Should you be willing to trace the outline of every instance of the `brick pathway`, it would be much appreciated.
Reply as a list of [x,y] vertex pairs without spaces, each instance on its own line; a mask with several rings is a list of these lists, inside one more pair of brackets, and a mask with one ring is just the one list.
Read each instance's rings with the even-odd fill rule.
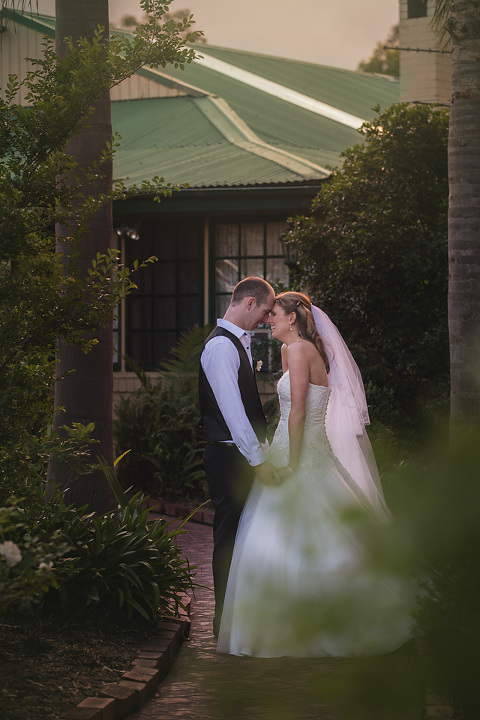
[[360,660],[330,659],[273,659],[241,658],[217,654],[212,632],[213,599],[211,565],[212,527],[189,522],[188,533],[181,536],[179,542],[190,562],[198,566],[196,581],[206,587],[197,588],[192,605],[192,626],[189,640],[184,643],[173,668],[153,696],[140,711],[129,717],[134,720],[314,720],[421,720],[424,690],[419,679],[419,667],[415,653],[407,648],[387,656]]

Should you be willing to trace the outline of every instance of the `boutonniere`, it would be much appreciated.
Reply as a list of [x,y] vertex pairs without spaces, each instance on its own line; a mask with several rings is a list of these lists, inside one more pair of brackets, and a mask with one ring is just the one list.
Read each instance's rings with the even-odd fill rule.
[[257,372],[260,372],[263,364],[263,362],[262,360],[258,360],[256,364],[255,368]]

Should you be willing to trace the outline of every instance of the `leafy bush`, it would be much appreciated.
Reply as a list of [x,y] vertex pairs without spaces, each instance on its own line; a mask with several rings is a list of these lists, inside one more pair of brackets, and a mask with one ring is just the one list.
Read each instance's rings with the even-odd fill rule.
[[155,620],[158,611],[167,612],[178,602],[178,596],[192,585],[188,560],[181,555],[175,539],[181,530],[172,530],[163,518],[148,523],[148,512],[143,496],[137,494],[116,512],[100,516],[85,513],[85,509],[65,508],[61,518],[60,535],[71,551],[57,562],[56,572],[57,587],[51,590],[45,600],[45,609],[51,613],[59,610],[71,617],[96,617],[117,619],[121,616],[142,618],[146,620]]
[[420,554],[423,581],[417,609],[417,632],[424,649],[430,680],[440,694],[447,698],[453,706],[457,720],[473,720],[480,717],[480,688],[478,682],[478,669],[480,665],[480,564],[478,560],[478,549],[480,545],[480,526],[478,522],[478,510],[480,503],[479,469],[480,465],[480,431],[471,431],[452,437],[450,443],[436,450],[426,472],[415,476],[415,485],[422,488],[413,506],[413,535]]
[[53,568],[56,562],[67,550],[67,544],[56,527],[50,527],[48,532],[39,534],[33,530],[28,513],[21,506],[20,501],[12,498],[9,505],[0,508],[0,619],[11,609],[18,611],[29,611],[38,606],[45,594],[52,588],[57,587],[57,579]]
[[162,518],[149,523],[144,497],[138,494],[128,500],[120,489],[110,471],[110,479],[119,501],[119,510],[100,516],[65,504],[63,494],[56,492],[47,504],[40,493],[23,507],[21,501],[12,501],[11,505],[0,510],[0,617],[10,610],[19,613],[37,608],[41,613],[62,613],[69,617],[96,619],[155,619],[158,610],[169,612],[178,602],[178,596],[192,586],[191,568],[177,546],[176,539],[182,529],[173,529]]
[[118,454],[130,451],[120,465],[119,476],[124,487],[134,486],[149,494],[159,496],[169,500],[181,500],[201,501],[207,498],[208,494],[203,467],[203,439],[198,402],[198,372],[201,349],[211,329],[207,326],[186,332],[173,350],[174,358],[160,365],[161,376],[155,382],[132,363],[142,384],[140,389],[126,397],[121,398],[114,427]]
[[[139,0],[147,15],[146,22],[138,26],[132,36],[114,34],[106,44],[103,28],[92,28],[92,39],[65,40],[61,59],[55,54],[53,39],[44,38],[42,58],[31,60],[24,80],[12,74],[5,83],[0,98],[0,226],[0,388],[0,474],[10,475],[12,454],[22,461],[21,446],[26,442],[32,451],[31,436],[39,437],[53,416],[54,352],[57,339],[88,352],[96,344],[100,329],[109,327],[112,313],[120,299],[135,287],[130,274],[143,265],[136,260],[131,270],[122,266],[118,251],[109,247],[108,232],[100,232],[91,248],[87,242],[99,220],[91,224],[98,211],[113,201],[142,193],[169,196],[174,188],[159,177],[128,188],[119,180],[113,189],[108,181],[110,164],[118,144],[118,138],[108,138],[91,163],[72,149],[69,140],[84,131],[99,97],[147,63],[151,66],[190,63],[196,52],[184,42],[193,42],[201,36],[200,31],[188,32],[194,20],[187,18],[178,23],[161,21],[166,9],[165,4]],[[2,5],[2,22],[9,19],[9,10]],[[20,88],[26,99],[25,106],[18,103]]]
[[[362,371],[365,383],[372,388],[384,388],[388,393],[381,401],[381,412],[395,410],[394,420],[409,425],[425,412],[425,407],[435,399],[445,398],[449,369],[447,313],[447,217],[448,195],[447,159],[448,111],[426,106],[411,107],[401,104],[393,106],[362,127],[366,142],[345,151],[343,165],[324,186],[314,201],[310,216],[293,218],[285,238],[299,251],[299,263],[295,284],[308,288],[314,300],[330,315],[341,331]],[[377,390],[372,399],[380,401]]]

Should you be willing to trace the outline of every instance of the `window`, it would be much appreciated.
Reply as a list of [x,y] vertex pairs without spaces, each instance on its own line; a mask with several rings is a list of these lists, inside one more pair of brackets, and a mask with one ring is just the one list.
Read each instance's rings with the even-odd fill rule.
[[[249,276],[262,277],[271,283],[280,282],[287,286],[289,282],[289,272],[284,260],[283,247],[280,239],[287,228],[287,222],[217,224],[214,229],[215,239],[215,317],[222,317],[227,309],[234,286],[242,279]],[[255,362],[262,360],[262,372],[269,372],[272,368],[272,349],[269,327],[263,326],[252,333],[252,355]]]
[[281,222],[238,223],[218,224],[214,227],[215,253],[215,317],[223,316],[228,306],[234,286],[242,279],[249,276],[256,276],[261,277],[272,283],[278,280],[288,286],[289,273],[284,261],[283,249],[280,239],[287,227],[286,222]]
[[201,283],[202,233],[201,226],[194,222],[166,221],[162,219],[153,221],[142,221],[139,240],[130,240],[127,247],[127,263],[130,267],[135,259],[143,260],[153,255],[159,260],[134,274],[134,280],[139,287],[126,300],[126,354],[147,370],[154,367],[169,354],[171,347],[175,345],[181,331],[203,322],[202,292]]
[[418,18],[427,16],[427,0],[408,0],[408,9],[407,11],[408,15],[408,19]]

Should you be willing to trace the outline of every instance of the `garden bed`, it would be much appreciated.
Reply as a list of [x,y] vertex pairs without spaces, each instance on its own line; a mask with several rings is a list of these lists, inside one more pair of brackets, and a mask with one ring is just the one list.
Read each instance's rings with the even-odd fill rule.
[[132,627],[106,626],[101,628],[95,624],[85,624],[77,625],[63,622],[42,620],[41,624],[5,624],[0,626],[0,717],[4,720],[57,720],[86,696],[95,696],[105,684],[118,681],[123,673],[128,669],[143,644],[159,633],[155,625]]

